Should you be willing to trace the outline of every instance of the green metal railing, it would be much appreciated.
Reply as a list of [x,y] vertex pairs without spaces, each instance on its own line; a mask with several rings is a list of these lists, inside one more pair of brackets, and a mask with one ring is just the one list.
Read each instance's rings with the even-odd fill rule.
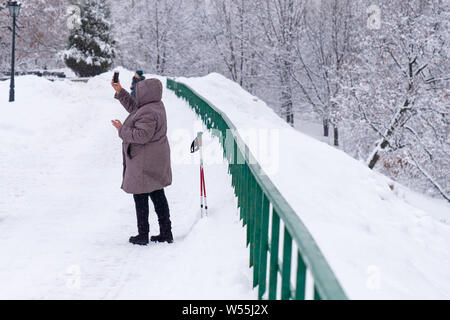
[[[229,172],[232,177],[232,183],[240,211],[240,217],[247,229],[247,244],[250,249],[250,267],[253,267],[253,286],[258,288],[258,299],[289,299],[304,300],[306,293],[306,273],[308,269],[313,279],[313,298],[317,300],[324,299],[342,300],[347,299],[346,295],[320,250],[307,229],[298,216],[271,181],[264,173],[247,146],[237,132],[236,128],[227,116],[206,99],[184,84],[171,79],[167,79],[167,88],[175,92],[177,96],[186,100],[213,135],[217,136],[223,148],[224,156],[229,164]],[[283,245],[280,249],[280,238],[283,233]],[[296,246],[296,252],[292,252],[294,242]],[[285,227],[280,231],[280,221]],[[281,284],[277,283],[280,276]],[[269,224],[271,229],[269,233]]]

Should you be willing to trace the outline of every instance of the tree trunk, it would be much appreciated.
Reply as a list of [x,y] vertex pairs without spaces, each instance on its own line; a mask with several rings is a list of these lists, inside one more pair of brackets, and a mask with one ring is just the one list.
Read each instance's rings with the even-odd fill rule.
[[254,80],[256,77],[258,73],[254,62],[256,54],[253,50],[251,54],[251,59],[252,63],[250,65],[250,80],[249,89],[251,94],[254,94],[254,88],[255,84]]
[[[293,128],[294,126],[294,118],[293,109],[292,96],[289,92],[283,91],[282,94],[282,113],[284,113],[286,118],[286,122],[292,126]],[[284,88],[288,91],[289,91],[289,88]]]
[[324,137],[328,137],[329,135],[329,120],[327,118],[323,118],[323,133]]
[[285,60],[281,62],[281,68],[280,72],[282,92],[281,93],[281,112],[285,117],[287,122],[294,128],[294,120],[293,105],[292,96],[293,96],[292,92],[290,75],[290,71],[291,66],[290,62]]
[[238,9],[239,9],[240,23],[240,53],[240,71],[239,69],[240,75],[240,84],[242,88],[244,84],[244,66],[245,62],[244,43],[244,32],[245,26],[244,28],[245,20],[245,16],[244,18],[245,10],[245,0],[242,0],[240,5]]
[[292,112],[288,114],[286,118],[286,120],[293,128],[294,124],[294,117]]
[[379,143],[378,143],[376,148],[375,150],[370,157],[369,163],[368,165],[370,169],[373,169],[378,161],[380,157],[379,154],[379,152],[385,149],[389,144],[389,142],[385,139],[384,139]]
[[397,129],[404,126],[405,124],[403,121],[404,116],[406,113],[410,104],[409,100],[406,100],[402,107],[400,108],[394,116],[389,127],[386,131],[383,138],[378,142],[374,150],[369,157],[367,162],[370,169],[374,168],[380,157],[379,152],[384,150],[389,144],[388,138],[392,136]]
[[334,126],[334,146],[339,146],[339,138],[338,127],[336,126]]

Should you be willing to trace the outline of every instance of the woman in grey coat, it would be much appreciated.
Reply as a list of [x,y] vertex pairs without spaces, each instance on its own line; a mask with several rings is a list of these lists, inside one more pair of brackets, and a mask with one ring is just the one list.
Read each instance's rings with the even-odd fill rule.
[[162,83],[157,79],[147,79],[136,84],[136,99],[133,99],[127,91],[121,87],[120,82],[111,84],[116,92],[115,96],[129,113],[129,115],[123,124],[118,120],[113,120],[112,123],[118,131],[119,136],[122,140],[123,168],[123,178],[122,189],[126,192],[132,194],[135,202],[139,235],[130,238],[130,242],[134,244],[145,245],[149,242],[149,229],[148,216],[149,212],[148,199],[150,197],[154,205],[157,214],[160,227],[160,235],[151,237],[150,241],[172,243],[173,241],[168,203],[164,193],[164,188],[170,185],[172,180],[170,157],[170,149],[167,136],[167,121],[165,107],[162,101]]

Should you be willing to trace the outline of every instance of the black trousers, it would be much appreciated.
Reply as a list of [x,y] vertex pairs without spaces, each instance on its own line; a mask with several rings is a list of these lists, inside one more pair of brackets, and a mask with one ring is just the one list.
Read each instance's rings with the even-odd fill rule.
[[155,211],[157,215],[161,234],[166,234],[171,231],[171,225],[169,209],[168,203],[163,189],[157,190],[151,193],[141,194],[137,194],[133,195],[135,203],[137,219],[138,233],[141,234],[149,234],[149,224],[148,220],[149,214],[149,203],[148,198],[150,197],[153,203]]

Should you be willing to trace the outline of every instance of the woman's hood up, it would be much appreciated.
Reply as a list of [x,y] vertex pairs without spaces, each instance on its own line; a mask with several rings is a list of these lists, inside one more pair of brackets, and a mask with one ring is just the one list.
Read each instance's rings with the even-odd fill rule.
[[139,107],[150,103],[157,102],[161,101],[162,97],[162,84],[160,80],[152,78],[153,79],[148,79],[141,81],[136,84],[136,100]]

